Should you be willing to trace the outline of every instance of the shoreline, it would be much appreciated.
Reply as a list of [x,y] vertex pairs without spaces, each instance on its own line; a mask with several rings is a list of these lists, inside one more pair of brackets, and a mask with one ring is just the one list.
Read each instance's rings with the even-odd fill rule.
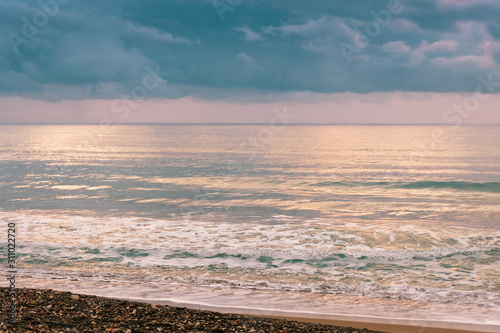
[[177,301],[160,301],[141,299],[119,298],[128,301],[132,301],[150,304],[165,305],[175,307],[184,307],[197,310],[211,311],[226,314],[239,314],[258,317],[311,323],[312,323],[352,328],[386,332],[391,333],[459,333],[498,332],[499,327],[494,325],[481,325],[474,324],[431,321],[425,321],[425,325],[418,323],[414,320],[404,320],[406,322],[412,322],[411,324],[403,323],[403,320],[380,318],[364,316],[337,316],[333,318],[322,317],[320,314],[279,311],[273,310],[242,308],[243,307],[216,306],[201,304],[186,303]]
[[[172,302],[114,298],[103,297],[45,289],[34,289],[22,288],[17,290],[17,322],[14,327],[9,327],[8,332],[65,332],[69,333],[98,332],[182,332],[186,331],[201,332],[325,332],[351,333],[358,332],[373,333],[377,332],[400,333],[422,333],[426,332],[445,333],[458,333],[489,332],[476,330],[413,325],[404,325],[393,323],[382,323],[366,318],[358,320],[350,320],[319,318],[305,314],[258,310],[257,314],[248,309],[240,309],[228,307],[215,307]],[[4,310],[10,305],[8,299],[8,288],[0,287],[1,303]],[[8,323],[7,312],[2,310],[0,322]],[[461,325],[464,329],[468,325]],[[4,331],[7,327],[0,327]]]
[[414,326],[408,325],[390,324],[371,322],[349,321],[316,318],[294,317],[268,316],[262,316],[265,318],[275,318],[300,321],[303,322],[316,323],[330,325],[343,326],[357,328],[365,328],[370,330],[381,331],[391,333],[432,333],[477,333],[482,331],[463,330],[450,328],[444,328],[425,326]]

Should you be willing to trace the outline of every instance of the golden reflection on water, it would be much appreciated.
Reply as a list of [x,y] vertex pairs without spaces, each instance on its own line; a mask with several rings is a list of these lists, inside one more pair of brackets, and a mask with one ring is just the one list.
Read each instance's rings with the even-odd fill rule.
[[[417,214],[431,220],[435,214],[451,213],[455,210],[493,217],[499,216],[498,193],[483,192],[477,197],[470,194],[467,199],[462,198],[459,206],[449,204],[449,197],[458,202],[461,194],[446,188],[396,188],[389,186],[353,186],[349,183],[439,181],[462,179],[480,181],[485,178],[498,179],[499,170],[496,163],[500,158],[498,127],[475,128],[471,127],[458,128],[429,126],[297,126],[284,127],[263,140],[259,135],[259,126],[111,126],[105,127],[84,125],[58,126],[41,126],[0,126],[0,138],[6,148],[0,152],[2,159],[32,160],[45,162],[52,170],[50,176],[29,172],[30,184],[15,184],[13,188],[51,189],[67,192],[55,198],[77,198],[81,191],[102,191],[92,197],[106,197],[105,190],[116,190],[118,185],[125,183],[129,187],[118,190],[134,193],[116,199],[117,202],[142,203],[189,206],[208,205],[213,208],[257,206],[293,210],[335,212],[339,217],[354,214],[359,217],[385,212],[385,216],[404,218]],[[106,172],[90,175],[90,166],[129,167],[133,172]],[[165,195],[164,191],[173,189],[199,193],[189,198],[173,198]],[[79,166],[79,171],[68,174],[61,168],[72,165]],[[433,140],[435,131],[442,131],[447,139]],[[89,176],[99,180],[99,184],[86,184]],[[343,182],[343,186],[333,186],[335,182]],[[147,172],[152,165],[154,172]],[[150,192],[153,196],[143,197]]]
[[[467,154],[476,153],[464,148],[474,144],[474,139],[484,142],[488,138],[477,138],[477,129],[464,127],[465,128],[406,126],[313,126],[286,127],[266,140],[258,138],[259,126],[110,126],[106,127],[87,125],[45,125],[43,126],[0,126],[0,138],[9,143],[15,143],[17,153],[29,153],[32,158],[59,160],[77,159],[81,161],[102,158],[149,156],[162,152],[207,153],[224,151],[230,153],[255,153],[259,156],[274,153],[269,158],[273,161],[286,164],[301,161],[304,168],[313,166],[318,168],[318,172],[326,174],[334,172],[343,167],[343,172],[350,171],[344,166],[356,166],[370,169],[371,164],[390,163],[406,157],[414,163],[416,159],[431,166],[435,163],[442,165],[443,159],[435,160],[445,154],[444,162],[449,161],[449,166],[456,165],[456,157],[468,157]],[[474,148],[484,147],[478,153],[490,152],[498,155],[498,143],[492,142]],[[447,140],[433,141],[433,133],[436,129],[446,133]],[[498,131],[494,128],[485,127],[482,134]]]

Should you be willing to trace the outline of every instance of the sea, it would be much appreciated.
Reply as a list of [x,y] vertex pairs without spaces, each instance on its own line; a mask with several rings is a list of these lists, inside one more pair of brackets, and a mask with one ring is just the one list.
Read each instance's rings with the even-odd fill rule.
[[[17,287],[46,288],[110,297],[257,314],[268,314],[420,325],[430,333],[433,327],[458,327],[500,333],[500,126],[320,125],[226,124],[138,125],[0,125],[0,189],[1,253],[7,253],[7,227],[15,223]],[[1,255],[0,265],[7,267],[7,255]],[[0,286],[10,285],[3,277]]]

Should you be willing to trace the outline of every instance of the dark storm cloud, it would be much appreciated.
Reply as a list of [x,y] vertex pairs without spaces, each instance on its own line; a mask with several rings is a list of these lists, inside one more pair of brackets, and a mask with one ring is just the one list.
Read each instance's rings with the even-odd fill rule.
[[115,98],[131,92],[154,68],[166,81],[149,93],[148,97],[176,98],[186,96],[217,99],[223,98],[236,99],[249,92],[260,94],[296,91],[330,92],[417,91],[452,92],[474,90],[478,75],[486,74],[497,68],[500,50],[498,20],[500,6],[494,1],[469,2],[458,0],[427,1],[362,1],[234,0],[201,1],[119,0],[100,1],[62,0],[21,1],[2,0],[0,6],[0,93],[5,96],[22,96],[51,99]]

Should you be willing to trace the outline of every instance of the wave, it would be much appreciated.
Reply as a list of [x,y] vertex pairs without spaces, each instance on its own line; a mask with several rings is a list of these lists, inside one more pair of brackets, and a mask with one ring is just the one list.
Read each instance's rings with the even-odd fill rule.
[[310,186],[323,187],[375,187],[390,188],[413,189],[450,189],[460,191],[488,192],[495,193],[500,193],[500,182],[477,182],[455,181],[428,181],[406,182],[360,182],[352,181],[348,182],[340,181],[326,181],[324,182],[310,184]]
[[90,274],[73,270],[59,271],[32,269],[19,269],[22,277],[46,280],[52,279],[78,281],[90,281],[109,284],[130,283],[151,284],[165,288],[183,286],[187,287],[218,288],[230,288],[234,290],[250,290],[291,292],[309,294],[337,295],[371,297],[381,299],[390,299],[431,302],[446,304],[476,305],[494,307],[498,307],[500,303],[500,296],[498,292],[483,290],[462,290],[446,287],[438,287],[414,285],[400,281],[384,284],[369,281],[354,283],[314,281],[272,281],[265,279],[257,280],[224,276],[213,277],[205,274],[193,274],[183,275],[171,274],[161,275],[150,272],[146,275],[129,272],[108,272],[100,269],[98,273]]
[[[25,270],[53,270],[59,277],[76,272],[97,278],[104,273],[108,274],[105,281],[114,276],[137,274],[139,281],[157,283],[179,283],[187,285],[211,285],[258,290],[315,291],[319,293],[406,299],[411,300],[434,300],[438,302],[473,302],[474,297],[482,297],[482,304],[490,304],[492,297],[496,306],[500,305],[500,267],[500,230],[476,229],[440,225],[428,226],[401,224],[343,222],[326,219],[307,220],[302,223],[241,223],[225,222],[218,219],[204,221],[156,219],[137,217],[57,215],[50,216],[0,211],[0,221],[15,222],[19,232],[19,268]],[[436,292],[428,292],[430,287],[441,291],[443,298],[434,299]],[[0,251],[6,251],[7,242],[0,240]],[[365,283],[362,289],[355,289],[359,283]]]

